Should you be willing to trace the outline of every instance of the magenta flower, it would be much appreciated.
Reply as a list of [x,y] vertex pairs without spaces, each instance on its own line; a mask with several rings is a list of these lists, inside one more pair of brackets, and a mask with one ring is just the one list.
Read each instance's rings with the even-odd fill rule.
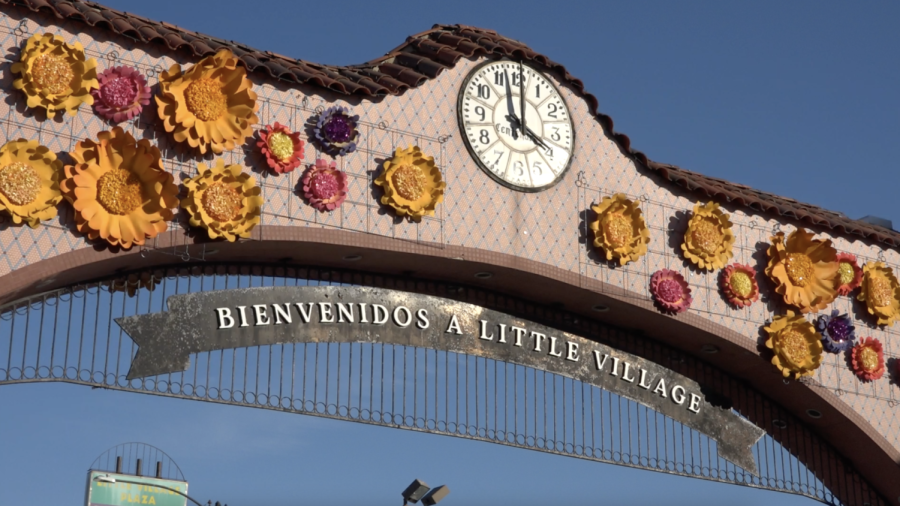
[[651,278],[651,292],[655,300],[664,310],[676,313],[686,311],[690,306],[692,302],[691,291],[688,284],[682,275],[675,271],[668,269],[661,269],[653,274]]
[[317,159],[315,165],[310,165],[301,179],[300,183],[304,197],[310,205],[322,212],[334,210],[343,203],[346,198],[348,189],[348,179],[346,173],[337,169],[334,161],[329,162],[323,159]]
[[101,73],[98,77],[100,88],[91,91],[94,101],[94,108],[99,115],[116,123],[128,120],[136,116],[142,111],[142,107],[150,103],[151,92],[143,75],[131,67],[121,66],[108,69]]

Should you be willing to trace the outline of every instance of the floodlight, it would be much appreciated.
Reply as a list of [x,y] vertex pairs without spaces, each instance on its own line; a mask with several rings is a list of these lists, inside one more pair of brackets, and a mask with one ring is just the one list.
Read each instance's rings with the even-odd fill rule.
[[429,486],[420,480],[416,479],[402,492],[402,496],[407,503],[416,503],[423,498],[429,490]]
[[107,483],[116,483],[116,479],[113,477],[106,475],[102,475],[104,476],[98,476],[94,479],[97,481]]
[[436,504],[445,497],[449,494],[449,489],[446,485],[442,485],[430,490],[422,499],[422,504],[426,506],[432,506]]

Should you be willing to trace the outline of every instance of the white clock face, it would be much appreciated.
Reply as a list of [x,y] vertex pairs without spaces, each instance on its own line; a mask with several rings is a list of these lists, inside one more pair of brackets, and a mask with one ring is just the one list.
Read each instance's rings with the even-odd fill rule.
[[523,191],[537,191],[548,188],[560,180],[570,164],[574,134],[569,110],[553,83],[541,73],[528,65],[512,61],[502,60],[479,65],[465,80],[459,99],[459,114],[460,128],[471,153],[490,176],[509,187]]

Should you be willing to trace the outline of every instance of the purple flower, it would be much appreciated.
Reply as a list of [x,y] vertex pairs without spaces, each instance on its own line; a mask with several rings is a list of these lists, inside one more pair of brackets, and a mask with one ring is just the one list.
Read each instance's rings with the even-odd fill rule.
[[820,315],[816,322],[816,327],[822,336],[823,347],[827,351],[833,353],[838,353],[848,349],[853,345],[856,338],[855,333],[855,328],[852,324],[851,320],[847,314],[840,315],[838,310],[832,310],[831,315]]
[[323,151],[338,156],[346,155],[355,151],[359,135],[358,127],[359,115],[350,116],[348,110],[341,106],[334,106],[322,112],[314,129],[315,137]]

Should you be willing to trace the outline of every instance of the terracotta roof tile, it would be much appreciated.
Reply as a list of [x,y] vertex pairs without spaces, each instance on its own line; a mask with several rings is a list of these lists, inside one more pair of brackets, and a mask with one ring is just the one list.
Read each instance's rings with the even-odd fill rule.
[[706,198],[742,205],[761,212],[795,220],[804,225],[828,228],[840,234],[862,238],[894,247],[900,246],[900,233],[846,217],[842,214],[719,179],[706,176],[671,165],[651,161],[643,153],[632,150],[628,136],[614,131],[612,118],[597,111],[598,99],[585,91],[583,83],[569,74],[563,66],[534,51],[521,42],[504,37],[495,31],[462,25],[436,25],[430,30],[408,37],[404,43],[381,57],[364,64],[344,67],[315,64],[211,37],[165,23],[118,11],[93,2],[73,0],[0,0],[0,5],[12,5],[35,11],[46,12],[58,18],[82,22],[149,43],[163,43],[172,51],[186,51],[196,59],[213,53],[222,47],[228,47],[239,57],[249,71],[264,73],[273,78],[327,88],[340,93],[370,96],[403,94],[409,88],[419,86],[455,65],[460,58],[490,54],[533,62],[555,72],[584,97],[607,132],[629,156],[663,179]]

